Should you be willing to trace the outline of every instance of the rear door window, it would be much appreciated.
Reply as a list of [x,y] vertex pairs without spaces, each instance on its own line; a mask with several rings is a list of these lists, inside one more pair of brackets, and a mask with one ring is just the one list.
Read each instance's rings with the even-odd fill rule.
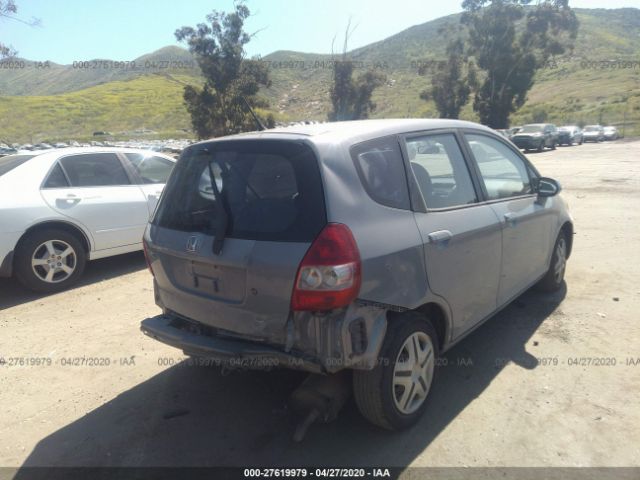
[[396,137],[384,137],[355,145],[351,149],[351,154],[363,186],[371,198],[378,203],[390,207],[409,210],[410,206],[408,187],[401,151]]
[[411,137],[406,140],[406,145],[411,167],[422,195],[428,208],[447,208],[461,206],[476,203],[477,199],[469,171],[460,148],[454,135],[450,133],[442,134]]
[[228,223],[226,237],[262,240],[307,242],[314,239],[326,223],[326,217],[321,179],[316,158],[311,149],[305,144],[287,141],[260,140],[256,141],[229,141],[198,145],[187,149],[182,155],[168,184],[153,221],[158,226],[186,232],[203,232],[215,236],[221,205],[227,213]]
[[59,163],[56,163],[49,175],[42,188],[64,188],[69,186],[68,182],[62,169]]
[[73,187],[84,187],[107,186],[129,185],[130,181],[118,156],[113,153],[94,153],[90,154],[74,155],[64,157],[60,161]]

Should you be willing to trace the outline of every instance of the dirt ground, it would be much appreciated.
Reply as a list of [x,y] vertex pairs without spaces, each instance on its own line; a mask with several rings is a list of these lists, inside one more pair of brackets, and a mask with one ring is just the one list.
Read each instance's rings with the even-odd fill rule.
[[[359,415],[352,400],[334,424],[313,426],[302,444],[291,442],[294,420],[286,405],[287,397],[304,375],[285,371],[224,373],[210,368],[187,366],[180,352],[141,335],[139,321],[160,311],[153,303],[152,282],[141,252],[90,263],[84,282],[74,290],[42,298],[26,292],[10,280],[0,280],[0,356],[7,362],[0,367],[0,466],[184,466],[189,465],[440,466],[638,466],[640,462],[640,320],[640,140],[569,147],[528,156],[543,174],[560,180],[575,220],[574,251],[568,266],[565,289],[551,297],[529,291],[445,355],[426,415],[416,427],[403,433],[391,433],[371,427]],[[85,365],[69,365],[67,360],[83,357]],[[26,358],[32,365],[16,365],[16,358]]]

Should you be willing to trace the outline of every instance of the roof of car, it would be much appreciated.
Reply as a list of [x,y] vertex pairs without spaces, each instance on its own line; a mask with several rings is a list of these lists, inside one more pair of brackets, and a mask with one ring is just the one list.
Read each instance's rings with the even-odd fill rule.
[[163,153],[144,149],[125,147],[95,147],[75,147],[55,148],[43,150],[23,151],[18,152],[19,155],[26,155],[39,156],[49,154],[56,154],[56,156],[60,156],[73,154],[90,153],[108,153],[112,152],[133,153],[144,153],[162,156],[168,158],[173,158]]
[[455,128],[468,128],[479,129],[494,133],[492,129],[473,122],[444,119],[375,119],[373,120],[361,120],[323,123],[306,125],[307,124],[275,128],[262,131],[244,133],[213,139],[207,141],[214,141],[236,139],[265,139],[275,137],[294,137],[321,138],[325,140],[332,140],[361,139],[365,137],[377,137],[415,131]]

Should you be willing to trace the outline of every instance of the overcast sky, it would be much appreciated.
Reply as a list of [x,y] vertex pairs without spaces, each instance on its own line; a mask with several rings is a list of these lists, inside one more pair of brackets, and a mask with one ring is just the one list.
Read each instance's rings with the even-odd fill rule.
[[[40,26],[33,27],[17,21],[0,18],[0,41],[10,44],[19,51],[19,56],[33,60],[47,60],[68,64],[76,61],[103,58],[117,60],[130,60],[168,45],[177,44],[173,33],[179,27],[204,21],[205,15],[214,9],[229,11],[233,4],[232,0],[57,0],[16,0],[21,20],[40,19]],[[253,15],[246,25],[248,32],[258,32],[247,48],[249,55],[265,55],[277,50],[293,50],[317,53],[329,53],[333,37],[342,35],[349,19],[357,26],[350,39],[349,48],[356,48],[385,38],[409,27],[460,11],[461,1],[437,0],[248,0]],[[640,7],[640,0],[570,0],[571,7],[600,8]]]

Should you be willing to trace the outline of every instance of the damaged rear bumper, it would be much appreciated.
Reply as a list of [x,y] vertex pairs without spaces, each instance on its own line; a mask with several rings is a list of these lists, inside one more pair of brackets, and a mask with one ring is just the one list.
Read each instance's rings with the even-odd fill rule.
[[161,342],[180,349],[186,354],[197,357],[211,359],[215,365],[253,369],[287,368],[318,373],[333,373],[347,368],[369,369],[375,366],[386,329],[386,316],[384,310],[377,307],[351,305],[347,311],[339,315],[316,315],[306,312],[294,315],[287,324],[287,345],[275,346],[234,336],[169,312],[143,320],[140,328],[144,334]]
[[190,329],[179,327],[174,316],[164,314],[145,319],[141,323],[141,331],[148,336],[163,343],[180,349],[187,355],[212,359],[222,366],[255,369],[281,368],[300,369],[318,373],[323,371],[321,365],[297,355],[289,354],[266,345],[261,345],[250,342],[207,335],[197,332],[197,328]]

